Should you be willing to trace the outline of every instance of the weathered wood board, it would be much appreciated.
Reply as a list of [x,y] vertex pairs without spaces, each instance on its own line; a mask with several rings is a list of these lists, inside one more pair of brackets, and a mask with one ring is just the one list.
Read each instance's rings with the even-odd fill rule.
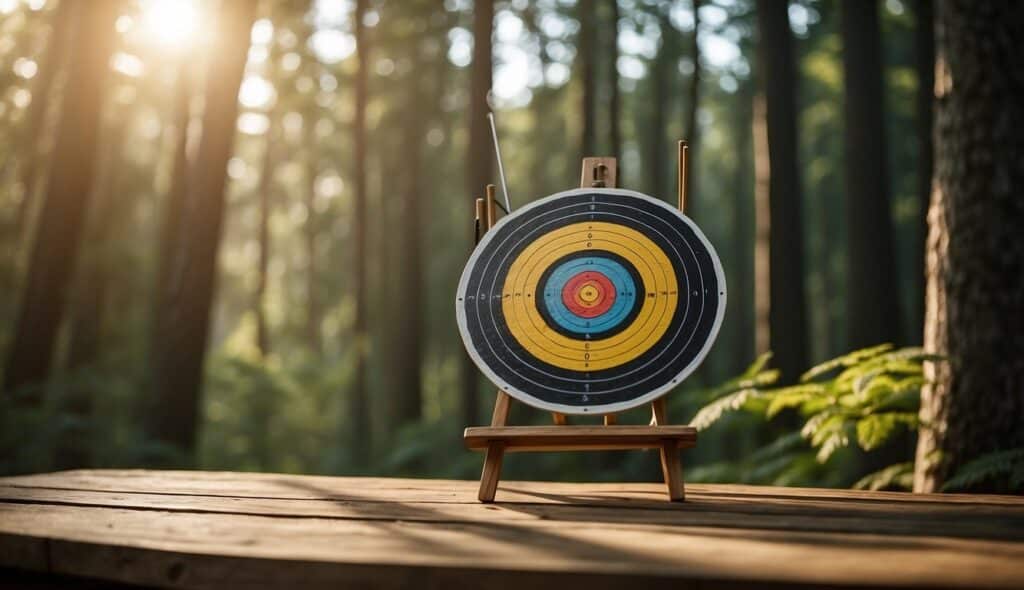
[[0,569],[0,580],[18,570],[150,586],[184,588],[278,587],[499,588],[527,585],[537,588],[733,588],[794,586],[1024,588],[1024,498],[1002,496],[922,495],[728,485],[689,485],[686,504],[664,503],[662,484],[576,484],[504,482],[497,493],[501,504],[483,505],[476,501],[477,482],[202,472],[78,471],[0,479]]

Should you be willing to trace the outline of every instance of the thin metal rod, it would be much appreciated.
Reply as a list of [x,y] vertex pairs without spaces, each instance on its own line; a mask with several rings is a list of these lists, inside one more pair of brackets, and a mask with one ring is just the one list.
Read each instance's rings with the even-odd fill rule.
[[687,197],[688,156],[688,145],[686,140],[680,140],[678,143],[677,177],[678,207],[681,212],[686,213]]
[[493,113],[488,113],[487,117],[490,125],[494,146],[495,154],[499,172],[499,176],[502,187],[504,197],[506,213],[510,213],[512,209],[505,176],[498,138],[495,119]]

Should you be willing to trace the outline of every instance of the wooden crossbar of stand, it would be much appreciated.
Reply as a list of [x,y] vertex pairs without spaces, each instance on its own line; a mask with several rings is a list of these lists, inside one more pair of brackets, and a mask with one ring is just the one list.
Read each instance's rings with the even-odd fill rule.
[[[494,501],[505,452],[541,452],[658,449],[669,501],[684,501],[685,495],[680,450],[696,446],[697,433],[694,427],[668,425],[665,401],[663,397],[652,402],[652,417],[649,425],[617,425],[615,413],[603,416],[603,425],[569,425],[566,414],[552,413],[554,426],[507,426],[511,399],[507,393],[498,390],[490,427],[468,427],[464,433],[464,443],[468,449],[486,452],[478,495],[480,502],[489,503]],[[615,158],[589,157],[582,159],[581,188],[615,188],[617,180],[617,163]],[[476,200],[476,218],[477,236],[490,229],[496,221],[495,186],[487,185],[485,198]],[[685,211],[687,162],[688,151],[686,141],[680,141],[678,147],[678,191],[680,211]]]
[[696,433],[692,427],[675,426],[618,425],[568,426],[544,426],[469,427],[465,430],[464,441],[467,448],[473,450],[486,450],[492,442],[501,441],[506,452],[602,450],[659,449],[668,444],[681,448],[689,448],[696,444]]

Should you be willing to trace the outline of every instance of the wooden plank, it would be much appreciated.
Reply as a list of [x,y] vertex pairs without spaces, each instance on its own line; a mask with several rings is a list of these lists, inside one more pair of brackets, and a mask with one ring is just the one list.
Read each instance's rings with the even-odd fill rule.
[[345,499],[310,498],[286,499],[150,493],[67,490],[0,485],[0,502],[108,507],[203,513],[222,513],[315,518],[421,521],[425,522],[546,520],[551,521],[594,521],[608,522],[762,529],[780,529],[810,532],[856,532],[882,534],[906,534],[1024,541],[1024,510],[951,507],[939,510],[926,506],[881,508],[871,503],[810,500],[801,502],[776,500],[746,501],[715,494],[700,484],[690,484],[689,502],[684,506],[666,504],[663,500],[597,499],[585,492],[592,486],[575,486],[580,492],[563,498],[550,493],[544,487],[522,482],[508,482],[503,490],[502,506],[482,506],[472,501],[472,486],[462,486],[461,502],[438,502],[433,495],[411,491],[402,502],[381,500],[373,493],[350,492]]
[[[392,567],[475,568],[461,573],[464,587],[475,587],[479,570],[545,572],[552,576],[552,586],[573,583],[574,574],[639,575],[677,578],[680,584],[724,580],[881,585],[932,585],[970,587],[1016,587],[1024,573],[1024,547],[1018,544],[925,537],[834,534],[830,535],[704,527],[680,527],[596,522],[450,523],[444,526],[424,522],[300,519],[228,514],[199,514],[48,505],[43,513],[38,506],[0,503],[0,533],[55,540],[50,545],[51,571],[71,575],[95,575],[122,582],[162,584],[174,568],[176,585],[190,588],[195,555],[270,560],[300,586],[305,578],[296,562],[331,562],[342,577],[351,565],[377,565],[383,571]],[[122,548],[132,548],[130,563],[124,564]],[[232,582],[228,568],[218,568],[227,577],[222,583]],[[5,557],[0,555],[0,565],[12,566]],[[178,554],[168,563],[167,552]],[[152,560],[160,567],[145,565]]]
[[503,442],[507,452],[532,451],[579,450],[601,450],[661,448],[665,440],[675,440],[680,447],[694,446],[696,439],[696,429],[686,426],[601,425],[597,426],[530,426],[508,427],[470,427],[464,431],[464,441],[467,448],[474,450],[486,449],[495,441]]
[[[177,494],[240,497],[346,499],[353,490],[358,492],[357,499],[373,495],[375,501],[407,501],[411,494],[424,501],[459,503],[472,496],[477,482],[460,480],[357,477],[338,477],[273,473],[169,470],[73,470],[69,471],[0,478],[0,484],[9,486],[129,492],[150,492],[157,490],[167,494]],[[970,510],[1009,509],[1014,512],[1024,508],[1024,496],[978,494],[913,494],[902,492],[877,492],[843,489],[760,486],[737,484],[692,484],[691,492],[753,502],[758,505],[775,500],[801,502],[813,500],[831,501],[856,500],[870,505],[897,506],[907,510],[919,505],[940,510],[961,505]],[[545,501],[554,503],[571,502],[580,494],[603,501],[619,500],[632,504],[645,499],[662,506],[663,489],[660,484],[636,482],[596,483],[581,484],[558,482],[515,482],[522,489],[551,496]],[[680,509],[665,505],[666,509]]]

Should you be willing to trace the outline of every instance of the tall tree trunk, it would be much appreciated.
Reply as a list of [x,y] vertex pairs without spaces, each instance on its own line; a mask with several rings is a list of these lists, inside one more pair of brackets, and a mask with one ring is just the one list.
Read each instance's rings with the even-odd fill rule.
[[[918,80],[916,114],[918,154],[917,185],[919,216],[919,238],[915,244],[913,268],[919,269],[914,282],[916,289],[915,293],[917,302],[913,309],[912,326],[923,331],[924,319],[925,283],[925,246],[928,230],[927,213],[931,196],[933,165],[933,142],[932,137],[933,123],[934,81],[935,68],[934,11],[933,0],[916,0],[914,4],[916,25],[915,34],[915,63]],[[915,342],[919,334],[912,333]]]
[[757,89],[752,100],[752,119],[751,132],[753,143],[755,181],[754,186],[755,220],[754,257],[754,332],[755,351],[758,356],[772,350],[771,338],[770,311],[771,304],[770,247],[771,228],[770,223],[770,173],[765,98],[763,90]]
[[348,406],[351,456],[356,464],[364,464],[372,449],[372,432],[368,399],[367,363],[370,345],[370,339],[367,322],[368,310],[367,259],[369,255],[367,236],[368,215],[367,150],[366,115],[368,96],[369,48],[366,37],[367,31],[363,20],[366,13],[368,0],[356,0],[354,27],[356,44],[357,66],[354,83],[355,105],[353,128],[354,154],[354,250],[353,254],[355,305],[353,335],[355,358],[353,384]]
[[[402,151],[402,171],[395,175],[397,179],[396,202],[396,220],[393,226],[399,233],[393,240],[398,249],[393,253],[397,259],[395,277],[396,304],[397,308],[392,329],[395,358],[393,365],[395,369],[394,388],[392,392],[393,424],[398,427],[418,422],[422,416],[423,311],[425,306],[423,294],[423,236],[430,219],[422,213],[430,210],[424,203],[429,197],[429,183],[424,181],[423,152],[424,136],[431,115],[423,110],[423,104],[429,104],[429,87],[425,76],[413,74],[407,77],[410,93],[401,108],[399,123],[402,127],[401,145],[408,146]],[[429,32],[414,32],[404,39],[413,72],[421,72],[426,65],[418,51]]]
[[700,204],[696,194],[697,186],[696,180],[698,171],[695,160],[698,154],[699,134],[698,114],[700,91],[701,72],[699,38],[700,23],[699,11],[703,0],[692,0],[694,26],[689,53],[693,61],[693,71],[690,82],[684,134],[690,148],[689,152],[691,160],[686,181],[690,215],[699,220],[702,216],[697,209]]
[[580,145],[581,157],[592,156],[596,155],[596,110],[597,92],[594,66],[596,29],[594,0],[580,0],[577,8],[580,27],[577,54],[582,85],[581,94],[581,102],[582,124]]
[[[173,132],[174,136],[173,161],[169,188],[165,196],[158,248],[156,275],[153,292],[155,305],[153,311],[153,318],[157,317],[161,301],[160,294],[165,293],[172,278],[174,247],[178,242],[186,193],[186,183],[189,173],[188,135],[191,118],[191,103],[194,81],[191,71],[194,65],[189,58],[182,58],[178,63],[173,104]],[[151,337],[156,338],[155,328]],[[151,348],[156,344],[151,341]]]
[[[307,261],[306,274],[306,338],[311,351],[317,359],[323,356],[322,332],[321,333],[322,311],[320,292],[317,239],[320,231],[320,220],[316,208],[316,181],[319,171],[319,153],[315,129],[317,116],[309,115],[306,122],[306,144],[311,153],[307,157],[305,174],[307,185],[305,206],[307,211],[307,215],[304,226],[304,237]],[[317,109],[315,104],[309,108]]]
[[652,84],[651,95],[651,117],[648,132],[648,152],[645,156],[649,186],[649,194],[658,198],[671,198],[666,189],[666,164],[667,146],[665,140],[666,114],[670,92],[670,79],[676,56],[673,41],[675,31],[666,15],[662,15],[658,23],[662,32],[660,45],[651,65],[651,72],[648,78]]
[[245,0],[226,0],[221,8],[218,46],[211,50],[205,90],[202,136],[189,180],[181,228],[190,230],[188,236],[180,235],[173,248],[171,279],[165,292],[156,295],[162,300],[155,323],[156,335],[153,353],[153,399],[147,427],[150,437],[179,450],[184,461],[189,462],[195,447],[199,415],[200,393],[215,284],[217,260],[226,196],[226,166],[232,152],[238,110],[237,97],[244,70],[256,4]]
[[[107,126],[106,137],[101,141],[103,160],[95,183],[93,209],[88,216],[81,264],[70,314],[71,334],[66,363],[68,369],[73,371],[96,367],[100,352],[103,327],[106,314],[105,306],[111,275],[112,242],[123,215],[124,202],[118,189],[118,175],[123,149],[125,121],[119,120]],[[71,387],[62,408],[67,415],[69,427],[61,433],[56,450],[55,465],[60,469],[88,467],[91,457],[91,431],[90,426],[94,396],[89,379],[78,379]]]
[[754,304],[752,296],[755,290],[752,235],[754,214],[751,188],[752,182],[749,172],[751,165],[751,145],[752,103],[754,90],[752,82],[744,82],[738,95],[740,102],[735,111],[733,148],[736,163],[732,178],[733,208],[733,231],[731,248],[733,252],[732,277],[729,284],[735,285],[730,305],[732,326],[733,360],[730,366],[731,374],[737,374],[743,370],[754,354],[753,339],[755,335],[753,314]]
[[[9,392],[26,385],[40,383],[48,377],[58,329],[62,321],[69,282],[73,273],[85,214],[89,209],[98,150],[97,139],[109,61],[115,38],[113,27],[118,2],[114,0],[96,0],[77,20],[67,86],[75,91],[63,103],[47,190],[39,220],[21,304],[4,376],[3,391]],[[30,401],[38,401],[38,395],[31,395]]]
[[270,353],[270,339],[266,316],[265,304],[270,255],[270,235],[269,228],[275,185],[274,180],[277,164],[277,151],[275,147],[279,139],[279,118],[276,106],[269,114],[269,122],[265,137],[264,151],[259,183],[257,190],[259,201],[259,218],[258,239],[259,251],[257,275],[257,281],[252,303],[256,321],[256,343],[261,357],[266,358]]
[[[492,86],[493,70],[492,39],[494,12],[493,0],[476,0],[474,4],[474,22],[473,26],[474,44],[470,91],[468,160],[466,193],[470,198],[465,209],[465,217],[468,223],[472,214],[475,198],[483,195],[485,185],[492,181],[494,159],[486,117],[488,110],[487,95]],[[461,353],[461,387],[462,421],[468,425],[477,424],[480,415],[478,386],[479,378],[477,370],[467,353]]]
[[[933,491],[968,461],[993,451],[1024,447],[1024,306],[1024,243],[1021,239],[1024,211],[1019,189],[1024,185],[1024,141],[1019,131],[1024,127],[1024,44],[1024,4],[1010,0],[979,3],[968,0],[946,0],[938,5],[936,27],[935,173],[929,217],[925,349],[946,357],[947,361],[925,365],[928,384],[922,392],[921,427],[917,453],[914,491]],[[989,482],[987,489],[1004,489],[999,482]]]
[[32,101],[29,108],[28,121],[25,135],[28,155],[21,169],[20,178],[22,194],[17,213],[17,230],[22,237],[28,236],[30,213],[37,189],[39,166],[43,157],[41,145],[45,143],[41,138],[46,128],[46,121],[51,102],[50,97],[54,80],[66,57],[68,44],[76,3],[72,2],[59,2],[53,12],[52,19],[52,26],[45,52],[41,60],[32,88]]
[[619,58],[619,24],[621,17],[617,0],[608,0],[610,12],[609,24],[610,40],[608,44],[609,55],[608,57],[609,117],[611,154],[618,162],[619,169],[618,174],[620,180],[619,184],[624,185],[621,181],[622,175],[622,164],[621,157],[622,153],[621,110],[621,101],[619,85],[620,78],[617,66]]
[[394,405],[393,420],[399,426],[419,421],[422,415],[422,345],[423,321],[422,312],[424,304],[422,293],[422,242],[423,228],[429,218],[422,216],[422,200],[428,198],[420,181],[423,156],[420,147],[423,141],[421,114],[414,104],[409,104],[405,126],[406,136],[405,145],[409,146],[405,159],[404,185],[400,193],[402,200],[398,223],[399,234],[397,238],[400,247],[397,282],[398,300],[395,327],[396,347]]
[[764,92],[768,179],[769,283],[769,338],[776,364],[785,380],[795,380],[807,367],[807,326],[804,282],[802,200],[798,161],[796,89],[797,82],[787,2],[776,0],[758,0],[757,12],[760,37],[758,47],[760,72],[759,79]]
[[886,140],[884,118],[883,76],[877,0],[866,2],[840,2],[845,89],[846,203],[849,294],[847,298],[848,347],[859,348],[897,340],[899,333],[899,317],[886,155]]

